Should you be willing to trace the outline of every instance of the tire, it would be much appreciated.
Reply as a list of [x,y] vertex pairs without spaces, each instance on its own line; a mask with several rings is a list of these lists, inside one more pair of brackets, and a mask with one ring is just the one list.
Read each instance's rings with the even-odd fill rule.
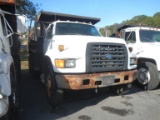
[[137,85],[143,89],[146,90],[153,90],[157,88],[160,82],[159,73],[157,69],[156,65],[150,62],[145,62],[143,65],[139,66],[138,67],[137,81]]
[[53,108],[58,106],[62,103],[63,99],[63,90],[58,89],[57,86],[55,75],[55,73],[53,71],[52,65],[48,64],[47,69],[46,84],[47,95],[49,100],[49,101],[50,104]]
[[1,119],[0,117],[0,120],[10,120],[8,116],[8,114],[4,115]]
[[28,59],[29,58],[28,62],[29,60],[29,70],[32,77],[32,78],[36,78],[35,79],[39,77],[40,77],[40,72],[39,71],[35,71],[34,68],[35,67],[34,64],[34,57],[31,56],[33,55],[29,55]]
[[8,114],[9,120],[17,120],[18,118],[18,99],[17,84],[17,80],[14,78],[16,78],[12,67],[11,70],[10,74],[11,82],[11,88],[12,92],[10,96],[9,97],[9,110]]
[[131,89],[132,85],[133,84],[122,84],[124,85],[120,85],[110,86],[109,89],[111,92],[117,95],[121,95],[126,93]]
[[14,59],[15,68],[16,78],[19,83],[21,80],[21,64],[19,55],[18,55],[13,57]]
[[18,120],[18,106],[17,91],[17,82],[15,78],[13,67],[12,65],[11,67],[10,75],[11,85],[11,95],[9,97],[9,106],[7,114],[0,119],[2,120]]

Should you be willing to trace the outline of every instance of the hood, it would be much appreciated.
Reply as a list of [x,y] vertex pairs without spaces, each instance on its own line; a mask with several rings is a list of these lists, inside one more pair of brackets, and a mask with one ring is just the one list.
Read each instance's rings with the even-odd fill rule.
[[142,43],[142,48],[145,50],[150,51],[158,49],[160,50],[160,42],[156,42],[152,43]]
[[104,37],[98,36],[89,36],[75,35],[58,35],[54,37],[54,41],[60,43],[69,44],[67,43],[72,43],[81,44],[86,43],[84,44],[91,42],[105,42],[114,43],[118,43],[125,44],[125,41],[123,39],[119,38]]
[[139,47],[137,47],[138,57],[143,57],[152,58],[159,57],[157,55],[160,50],[160,43],[142,43],[142,45],[141,43]]
[[[90,43],[94,42],[95,43],[109,43],[114,44],[114,43],[119,45],[120,44],[124,45],[125,44],[126,44],[124,40],[119,38],[102,37],[98,36],[90,36],[74,35],[56,35],[58,36],[54,36],[52,41],[53,45],[52,43],[52,48],[55,50],[51,51],[49,52],[51,52],[55,51],[56,53],[55,54],[60,57],[68,57],[72,58],[73,57],[82,58],[83,56],[83,59],[86,52],[87,44]],[[59,45],[63,45],[64,46],[64,50],[62,51],[57,50],[59,49],[58,47]],[[47,54],[49,54],[48,52]]]

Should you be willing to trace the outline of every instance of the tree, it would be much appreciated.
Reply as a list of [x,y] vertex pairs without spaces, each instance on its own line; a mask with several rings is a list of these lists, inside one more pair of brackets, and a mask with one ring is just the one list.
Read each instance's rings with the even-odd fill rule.
[[160,16],[160,12],[158,12],[154,14],[153,17]]
[[106,31],[105,28],[100,28],[99,30],[103,37],[104,36],[105,36],[106,33],[104,32]]
[[155,26],[154,20],[153,17],[148,17],[144,20],[144,24],[146,24],[148,26]]
[[[112,25],[106,27],[108,27],[108,30],[110,30],[110,34],[111,34],[115,33],[116,29],[121,26],[121,24],[136,25],[141,25],[139,24],[148,26],[159,27],[160,29],[160,12],[155,13],[151,18],[150,16],[142,15],[135,16],[131,19],[129,20],[123,21],[120,23],[116,23]],[[105,35],[105,28],[101,28],[100,31],[102,34],[103,35]]]
[[140,16],[136,16],[131,19],[134,24],[146,24],[144,22],[147,17],[148,19],[148,16],[144,15],[138,15]]
[[19,14],[23,14],[26,15],[30,22],[30,24],[29,28],[31,28],[32,22],[34,19],[35,21],[35,18],[40,9],[41,4],[37,3],[35,4],[29,0],[22,0],[24,1],[20,0],[16,0],[17,6],[16,5],[17,11]]
[[158,12],[154,14],[153,19],[156,27],[160,27],[160,12]]
[[154,22],[156,27],[160,27],[160,15],[158,16],[156,16],[152,19],[154,19]]

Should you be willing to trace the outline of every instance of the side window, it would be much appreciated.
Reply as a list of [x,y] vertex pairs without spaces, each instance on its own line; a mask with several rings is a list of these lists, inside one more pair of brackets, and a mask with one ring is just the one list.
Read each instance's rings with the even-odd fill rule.
[[126,32],[125,35],[125,41],[129,43],[135,43],[136,41],[136,35],[134,31],[130,31],[132,32]]
[[48,28],[46,38],[49,39],[52,37],[53,33],[53,25],[52,25]]
[[1,15],[1,21],[3,34],[5,36],[7,36],[7,33],[4,21],[3,17]]

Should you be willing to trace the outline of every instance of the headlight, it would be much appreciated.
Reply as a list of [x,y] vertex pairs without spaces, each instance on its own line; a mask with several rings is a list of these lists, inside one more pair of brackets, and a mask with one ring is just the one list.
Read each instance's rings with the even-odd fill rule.
[[136,65],[137,63],[137,59],[135,58],[130,58],[130,65]]
[[65,67],[68,68],[74,68],[75,66],[75,60],[71,59],[67,60],[65,60]]
[[56,67],[59,68],[74,68],[76,66],[75,61],[75,59],[56,59],[55,62]]

